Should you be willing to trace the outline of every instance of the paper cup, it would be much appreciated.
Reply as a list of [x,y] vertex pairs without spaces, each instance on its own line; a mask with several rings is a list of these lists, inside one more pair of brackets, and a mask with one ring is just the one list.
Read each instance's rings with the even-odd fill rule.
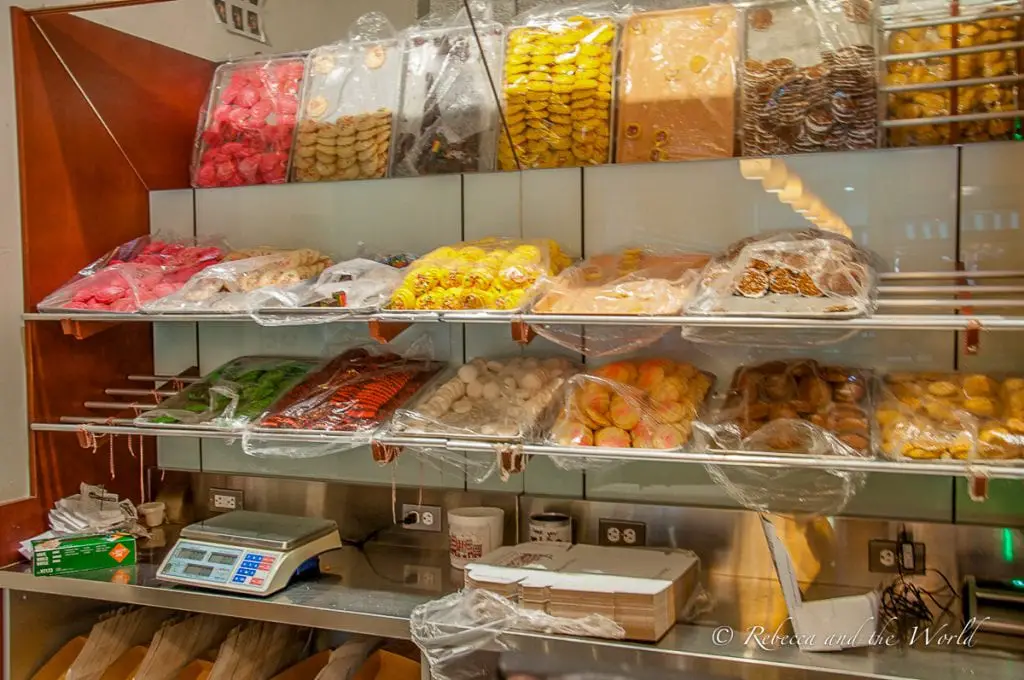
[[157,501],[153,502],[140,504],[137,509],[147,527],[157,527],[163,523],[166,509],[165,503]]
[[483,557],[503,544],[504,521],[504,512],[501,508],[481,507],[471,507],[448,511],[449,531],[449,549],[451,565],[459,570],[467,564]]

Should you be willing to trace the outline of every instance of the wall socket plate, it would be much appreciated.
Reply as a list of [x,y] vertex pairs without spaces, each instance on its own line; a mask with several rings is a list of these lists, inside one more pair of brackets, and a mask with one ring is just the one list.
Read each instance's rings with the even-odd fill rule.
[[215,488],[211,487],[209,493],[208,509],[212,511],[221,513],[244,509],[244,492],[240,490]]
[[646,523],[631,521],[600,518],[599,523],[599,545],[603,546],[626,547],[646,547]]
[[415,515],[415,521],[401,525],[406,529],[415,531],[438,532],[442,532],[442,510],[440,506],[436,506],[409,504],[402,504],[401,511],[401,516],[403,520],[411,515]]
[[869,541],[868,566],[870,572],[879,573],[898,573],[902,564],[903,574],[922,575],[926,573],[926,557],[925,544],[917,542],[905,542],[901,544],[899,541],[886,539],[873,539]]
[[436,593],[441,593],[443,588],[443,583],[442,568],[422,565],[406,564],[403,569],[403,580],[405,584],[411,588]]

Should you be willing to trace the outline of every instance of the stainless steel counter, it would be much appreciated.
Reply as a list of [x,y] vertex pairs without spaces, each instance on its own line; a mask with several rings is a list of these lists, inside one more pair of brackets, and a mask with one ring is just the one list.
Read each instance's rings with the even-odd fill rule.
[[[745,643],[746,631],[754,623],[780,619],[777,583],[772,580],[722,577],[709,583],[716,606],[695,625],[679,625],[657,644],[575,638],[519,632],[502,636],[495,646],[536,654],[553,654],[586,659],[606,667],[628,667],[703,672],[725,677],[789,680],[845,678],[952,680],[984,678],[988,680],[1018,680],[1024,676],[1024,656],[988,649],[913,649],[883,648],[827,653],[807,653],[785,646],[767,650]],[[29,565],[19,564],[0,570],[0,586],[14,596],[20,591],[160,607],[404,639],[410,638],[408,619],[415,605],[456,590],[462,573],[449,568],[445,552],[391,547],[369,547],[364,554],[349,547],[324,556],[320,578],[300,582],[267,599],[240,597],[167,585],[155,580],[155,570],[163,550],[140,550],[143,562],[134,567],[88,572],[65,577],[33,577]],[[724,644],[713,632],[724,625],[736,631],[732,641]],[[818,596],[850,594],[836,590]]]

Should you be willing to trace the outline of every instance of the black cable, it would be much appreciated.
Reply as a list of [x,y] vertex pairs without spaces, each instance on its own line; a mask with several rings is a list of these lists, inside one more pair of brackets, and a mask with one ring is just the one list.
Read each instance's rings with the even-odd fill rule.
[[513,155],[517,170],[521,171],[522,167],[512,137],[498,91],[488,63],[481,39],[478,33],[473,15],[469,5],[469,0],[463,0],[463,5],[466,11],[471,30],[475,39],[480,55],[494,99],[498,108],[501,125],[506,137]]
[[[959,599],[959,595],[945,574],[936,569],[927,569],[926,573],[933,572],[939,575],[943,582],[941,587],[931,590],[923,588],[908,580],[902,566],[898,564],[898,575],[882,592],[879,610],[884,623],[880,632],[884,632],[891,627],[895,627],[894,632],[902,646],[907,646],[916,636],[915,631],[932,625],[937,620],[931,609],[929,602],[938,610],[940,620],[949,616],[955,616],[952,607]],[[945,595],[950,597],[944,602],[939,600]]]

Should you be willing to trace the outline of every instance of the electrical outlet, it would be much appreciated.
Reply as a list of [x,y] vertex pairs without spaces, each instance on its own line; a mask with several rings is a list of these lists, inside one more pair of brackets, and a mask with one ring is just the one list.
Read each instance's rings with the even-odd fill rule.
[[601,518],[599,522],[599,545],[604,546],[627,547],[641,547],[646,546],[646,524],[641,522],[607,519]]
[[441,568],[420,565],[404,564],[403,579],[404,583],[408,586],[415,589],[436,593],[441,593],[443,585]]
[[874,539],[869,541],[869,571],[877,573],[898,573],[902,566],[902,571],[906,574],[915,574],[920,575],[926,573],[925,552],[925,543],[901,542],[895,540],[881,539]]
[[240,490],[230,489],[210,488],[208,506],[211,511],[216,512],[229,512],[243,509],[244,492]]
[[442,532],[442,509],[438,506],[433,506],[410,504],[402,504],[402,511],[403,525],[405,529],[417,531],[438,532]]

